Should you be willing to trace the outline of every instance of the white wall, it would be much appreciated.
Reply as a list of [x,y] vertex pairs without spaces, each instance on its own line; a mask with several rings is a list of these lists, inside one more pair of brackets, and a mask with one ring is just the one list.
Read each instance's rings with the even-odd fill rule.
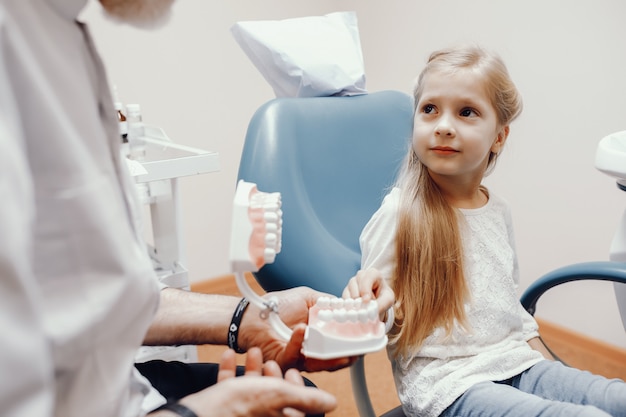
[[[233,39],[228,29],[237,21],[280,19],[349,10],[357,12],[369,92],[394,88],[408,93],[430,50],[456,43],[473,41],[500,52],[523,95],[526,107],[520,119],[513,124],[507,148],[487,185],[512,202],[522,274],[522,289],[543,273],[560,266],[577,262],[607,259],[610,242],[626,201],[626,194],[617,190],[613,180],[594,170],[594,153],[599,139],[612,132],[626,129],[626,24],[626,3],[619,0],[440,1],[364,0],[262,0],[210,1],[178,0],[171,23],[157,31],[141,31],[112,23],[101,16],[99,5],[94,0],[84,13],[123,102],[140,102],[146,123],[160,125],[176,142],[220,152],[222,172],[182,179],[183,217],[191,279],[197,281],[228,273],[227,252],[232,198],[242,143],[249,119],[257,107],[274,96],[272,90]],[[610,285],[596,283],[573,285],[550,295],[549,305],[540,304],[540,316],[583,331],[589,335],[626,348],[626,341]],[[587,308],[596,311],[594,320],[587,319]]]

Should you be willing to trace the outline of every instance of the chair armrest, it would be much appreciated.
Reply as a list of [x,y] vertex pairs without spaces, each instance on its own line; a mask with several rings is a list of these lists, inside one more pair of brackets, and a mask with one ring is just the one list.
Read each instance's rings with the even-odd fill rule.
[[587,262],[570,265],[556,269],[542,276],[528,287],[521,297],[520,300],[524,308],[533,316],[536,309],[536,303],[543,293],[556,286],[568,282],[584,280],[600,280],[618,282],[626,284],[626,263],[609,261],[601,261],[597,262]]

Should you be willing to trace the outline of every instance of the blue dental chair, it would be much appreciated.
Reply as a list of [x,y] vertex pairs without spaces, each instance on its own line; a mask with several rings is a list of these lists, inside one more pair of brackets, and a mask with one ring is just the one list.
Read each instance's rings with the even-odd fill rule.
[[[283,208],[282,251],[273,263],[266,265],[254,275],[261,286],[268,292],[302,285],[340,296],[347,282],[360,267],[359,237],[363,227],[380,205],[395,177],[408,148],[412,134],[413,106],[411,97],[398,91],[382,91],[365,95],[349,97],[287,98],[273,99],[259,108],[250,121],[241,157],[238,179],[256,183],[260,191],[281,193]],[[558,270],[542,278],[527,290],[522,299],[523,305],[533,313],[538,299],[548,289],[565,282],[582,279],[602,279],[626,282],[626,264],[601,262],[575,265]],[[351,377],[356,404],[361,417],[375,417],[366,387],[363,357],[351,367]],[[384,417],[404,417],[400,406],[386,413]]]
[[361,230],[380,205],[388,187],[392,185],[398,168],[406,153],[412,133],[412,100],[408,95],[394,91],[384,91],[371,94],[348,97],[288,98],[274,99],[262,106],[254,115],[249,125],[240,163],[238,178],[256,183],[260,191],[281,192],[283,209],[282,251],[273,263],[265,266],[255,275],[260,285],[267,291],[303,285],[340,296],[346,283],[360,267],[360,250],[358,240]]

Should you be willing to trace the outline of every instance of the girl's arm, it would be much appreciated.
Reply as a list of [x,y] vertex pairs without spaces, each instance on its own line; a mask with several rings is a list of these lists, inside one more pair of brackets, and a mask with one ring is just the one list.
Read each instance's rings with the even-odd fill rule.
[[349,282],[342,294],[344,298],[348,297],[353,298],[361,297],[366,300],[373,298],[377,299],[380,314],[383,321],[388,309],[393,305],[395,298],[393,291],[389,284],[393,268],[395,245],[396,216],[400,190],[395,187],[384,199],[382,204],[370,219],[362,231],[359,240],[362,255],[361,262],[361,269]]

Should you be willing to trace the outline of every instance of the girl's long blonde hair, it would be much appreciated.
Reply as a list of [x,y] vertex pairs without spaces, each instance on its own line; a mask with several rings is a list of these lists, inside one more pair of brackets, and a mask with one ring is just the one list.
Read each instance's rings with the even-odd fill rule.
[[[467,326],[464,306],[469,297],[468,286],[464,276],[463,251],[459,224],[460,212],[448,203],[411,146],[396,185],[401,189],[396,238],[396,246],[393,288],[397,298],[395,309],[395,323],[390,335],[396,354],[406,354],[412,349],[418,348],[435,329],[441,327],[450,335],[456,323],[463,328]],[[475,46],[436,51],[432,53],[425,68],[420,75],[414,91],[415,107],[420,100],[425,75],[434,70],[453,73],[457,71],[470,69],[482,74],[487,93],[496,112],[499,125],[506,126],[518,116],[522,109],[521,98],[500,57]],[[493,153],[489,155],[488,172],[495,164],[497,155]]]

